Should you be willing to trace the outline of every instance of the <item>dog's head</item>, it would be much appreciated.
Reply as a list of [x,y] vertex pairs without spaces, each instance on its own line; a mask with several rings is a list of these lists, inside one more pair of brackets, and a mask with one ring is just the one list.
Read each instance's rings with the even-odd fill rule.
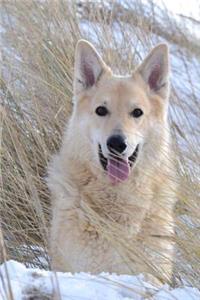
[[142,156],[144,146],[151,131],[155,129],[158,124],[166,124],[168,92],[169,87],[168,78],[169,69],[168,56],[168,48],[166,44],[161,44],[154,48],[138,68],[134,71],[132,75],[127,77],[115,76],[91,44],[84,40],[80,40],[77,45],[75,59],[74,100],[74,121],[79,124],[79,132],[88,144],[92,151],[94,158],[89,158],[92,163],[96,165],[96,171],[105,170],[112,183],[116,183],[124,181],[128,178],[137,162]]

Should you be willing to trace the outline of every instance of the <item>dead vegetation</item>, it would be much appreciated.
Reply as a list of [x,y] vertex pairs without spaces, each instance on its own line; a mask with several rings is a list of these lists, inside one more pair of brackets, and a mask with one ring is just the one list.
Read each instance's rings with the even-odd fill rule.
[[[31,265],[48,268],[48,260],[46,254],[48,235],[49,209],[49,195],[45,182],[46,168],[49,158],[58,148],[65,123],[71,111],[72,84],[73,72],[74,50],[77,40],[82,37],[94,42],[108,64],[115,68],[117,73],[126,73],[130,71],[151,47],[159,41],[166,40],[171,46],[173,64],[172,69],[172,85],[170,118],[177,156],[177,163],[179,172],[180,188],[177,196],[179,200],[176,210],[177,226],[178,263],[177,274],[186,278],[189,283],[200,286],[200,232],[200,186],[199,182],[200,174],[199,169],[200,153],[199,149],[200,123],[198,116],[200,112],[200,87],[197,79],[200,74],[199,52],[200,53],[199,41],[192,38],[188,32],[182,29],[181,25],[177,24],[166,11],[160,11],[152,4],[146,7],[139,1],[127,1],[125,8],[116,1],[89,2],[24,0],[13,1],[2,1],[1,13],[2,39],[2,60],[0,84],[0,92],[2,103],[0,122],[1,130],[1,200],[0,213],[5,245],[8,258],[13,258]],[[123,250],[124,241],[120,244]]]

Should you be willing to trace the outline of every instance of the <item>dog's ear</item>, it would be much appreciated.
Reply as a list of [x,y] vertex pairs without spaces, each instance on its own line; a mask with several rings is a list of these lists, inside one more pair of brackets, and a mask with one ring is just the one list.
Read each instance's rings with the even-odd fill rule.
[[90,88],[95,85],[96,85],[98,81],[102,75],[108,68],[94,47],[94,46],[85,40],[79,40],[76,47],[75,58],[74,82],[74,93],[76,94]]
[[159,95],[163,98],[167,98],[168,97],[169,85],[169,53],[167,44],[159,44],[153,49],[138,68],[137,68],[136,72],[140,74],[143,79],[147,84],[148,85],[150,90],[155,93]]

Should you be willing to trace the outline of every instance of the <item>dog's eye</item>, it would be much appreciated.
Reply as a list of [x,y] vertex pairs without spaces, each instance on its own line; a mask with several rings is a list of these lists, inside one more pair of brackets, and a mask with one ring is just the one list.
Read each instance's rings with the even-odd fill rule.
[[134,109],[131,113],[131,114],[134,118],[138,118],[143,115],[143,111],[139,108]]
[[97,115],[101,116],[105,116],[109,113],[108,109],[104,106],[100,106],[98,107],[97,107],[95,111]]

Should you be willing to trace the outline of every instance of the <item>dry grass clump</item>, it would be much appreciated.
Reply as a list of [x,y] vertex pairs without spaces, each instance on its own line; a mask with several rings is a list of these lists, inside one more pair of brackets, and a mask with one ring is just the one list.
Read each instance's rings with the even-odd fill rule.
[[[5,244],[8,256],[32,265],[36,265],[40,267],[48,267],[48,260],[46,254],[48,235],[49,211],[50,206],[49,195],[45,182],[46,168],[50,156],[59,148],[62,132],[71,110],[73,66],[75,44],[81,36],[94,42],[108,64],[112,66],[116,72],[125,73],[130,72],[145,53],[157,42],[165,40],[173,45],[172,52],[174,60],[172,82],[172,105],[170,117],[175,144],[180,185],[180,189],[177,196],[179,200],[176,210],[177,220],[178,274],[184,275],[190,283],[200,286],[200,236],[199,232],[200,224],[200,203],[199,164],[200,158],[199,145],[200,123],[198,118],[200,110],[198,85],[195,77],[191,73],[191,65],[194,74],[199,75],[199,42],[193,39],[168,15],[167,11],[160,11],[159,16],[155,6],[146,7],[139,1],[129,1],[125,4],[125,8],[117,2],[105,2],[41,1],[11,0],[2,2],[1,14],[2,38],[2,69],[0,81],[0,91],[2,99],[1,124],[1,202],[0,211]],[[128,249],[129,253],[134,250],[126,242],[120,241],[121,249]],[[182,67],[176,66],[177,60]],[[172,27],[174,34],[169,34]]]

